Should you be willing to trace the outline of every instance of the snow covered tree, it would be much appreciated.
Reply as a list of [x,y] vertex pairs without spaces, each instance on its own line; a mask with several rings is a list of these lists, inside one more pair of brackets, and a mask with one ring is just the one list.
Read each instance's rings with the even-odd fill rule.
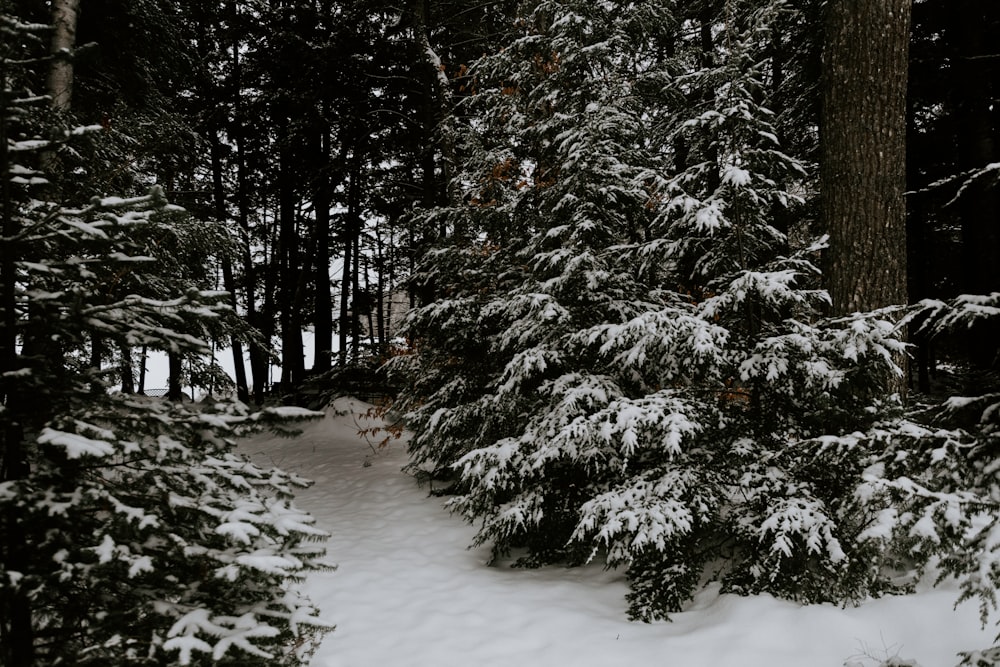
[[437,211],[438,216],[462,216],[479,239],[434,252],[422,277],[435,285],[440,299],[415,313],[409,324],[418,353],[394,363],[413,378],[414,463],[424,470],[450,468],[461,474],[450,507],[482,525],[476,541],[493,544],[496,557],[524,547],[523,565],[603,557],[609,566],[629,568],[631,616],[659,619],[678,609],[708,574],[720,577],[729,591],[766,591],[799,600],[854,600],[890,586],[876,565],[885,555],[860,538],[868,508],[853,495],[873,452],[828,448],[824,439],[868,427],[884,409],[877,400],[899,373],[892,356],[902,350],[891,323],[873,314],[828,322],[821,314],[829,302],[813,262],[824,240],[793,240],[775,225],[776,212],[799,206],[806,167],[781,151],[766,100],[765,62],[774,20],[792,9],[783,2],[727,2],[724,15],[683,14],[668,3],[629,5],[565,1],[530,2],[518,21],[524,33],[500,53],[485,58],[473,68],[483,110],[463,147],[469,153],[465,208]]
[[[865,540],[884,544],[920,574],[933,562],[939,581],[953,576],[962,588],[958,602],[978,599],[981,621],[985,625],[998,606],[997,589],[1000,584],[1000,487],[997,474],[1000,446],[1000,384],[995,374],[980,379],[978,394],[949,396],[945,400],[916,405],[905,418],[882,422],[865,432],[837,442],[837,447],[853,449],[867,444],[869,449],[883,452],[866,471],[857,495],[879,511],[872,516],[862,536]],[[1000,322],[1000,292],[981,295],[963,295],[947,301],[927,299],[914,306],[905,320],[931,341],[959,334],[977,324]],[[996,646],[984,652],[970,651],[962,665],[992,665],[1000,649]],[[997,341],[993,342],[994,356],[998,353]]]
[[[516,389],[502,403],[475,405],[485,385],[502,383],[506,365],[514,356],[543,373],[556,346],[582,322],[601,323],[606,307],[633,310],[629,300],[642,298],[642,287],[628,275],[611,275],[598,251],[623,234],[638,233],[648,195],[635,181],[641,168],[639,106],[628,88],[628,78],[640,64],[610,61],[608,52],[621,52],[629,36],[612,20],[609,8],[580,3],[542,3],[519,21],[523,35],[499,55],[479,62],[471,71],[476,93],[467,103],[476,121],[459,147],[467,156],[463,179],[476,185],[465,195],[468,205],[429,211],[426,226],[465,230],[454,245],[447,244],[427,255],[417,284],[440,297],[411,320],[410,329],[420,345],[421,357],[402,361],[423,364],[422,386],[441,381],[440,391],[420,387],[419,394],[435,394],[417,417],[442,425],[426,441],[420,428],[413,446],[419,464],[426,454],[451,461],[475,446],[476,432],[484,444],[508,435],[519,414],[537,399],[531,391]],[[438,408],[452,411],[446,420],[432,417]],[[595,47],[583,52],[589,38]],[[583,128],[576,118],[589,120]]]
[[[161,273],[173,261],[171,240],[180,211],[167,203],[160,188],[132,198],[99,197],[79,206],[45,200],[49,189],[40,153],[80,140],[100,127],[64,131],[47,123],[42,97],[31,92],[49,28],[2,14],[0,62],[0,171],[3,211],[0,268],[0,660],[12,667],[54,664],[298,664],[326,626],[291,584],[307,573],[324,567],[323,531],[291,503],[293,489],[307,482],[283,471],[258,469],[233,453],[234,439],[243,432],[311,415],[293,408],[252,412],[240,402],[180,403],[111,392],[115,380],[94,361],[95,340],[115,341],[126,347],[146,346],[175,353],[205,353],[204,333],[228,311],[226,296]],[[61,194],[70,201],[69,175],[64,175]]]

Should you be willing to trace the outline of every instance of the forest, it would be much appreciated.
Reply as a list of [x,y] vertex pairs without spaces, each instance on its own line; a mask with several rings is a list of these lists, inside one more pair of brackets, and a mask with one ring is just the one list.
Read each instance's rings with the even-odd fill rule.
[[[288,586],[326,567],[321,531],[290,499],[307,480],[241,460],[234,441],[264,427],[288,432],[343,393],[385,398],[381,411],[411,432],[408,470],[477,527],[476,543],[524,567],[599,562],[628,572],[630,619],[669,619],[710,579],[732,592],[844,604],[903,589],[930,566],[962,582],[962,597],[979,601],[984,624],[995,605],[1000,573],[1000,210],[997,91],[1000,81],[1000,4],[987,0],[225,0],[0,0],[0,200],[0,662],[11,667],[58,664],[307,664],[293,650],[326,632],[314,606]],[[144,375],[154,353],[169,360],[167,396],[155,399]],[[968,658],[968,665],[1000,663],[996,647]]]

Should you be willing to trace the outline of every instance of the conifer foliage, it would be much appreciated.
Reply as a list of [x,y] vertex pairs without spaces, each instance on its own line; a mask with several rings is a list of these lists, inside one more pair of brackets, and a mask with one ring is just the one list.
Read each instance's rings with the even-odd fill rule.
[[[814,261],[825,240],[809,239],[805,217],[807,167],[782,151],[767,103],[766,51],[774,21],[793,9],[782,2],[725,2],[725,15],[685,14],[671,2],[642,3],[622,12],[619,4],[547,0],[524,6],[519,39],[472,67],[483,111],[467,135],[467,206],[429,215],[462,222],[461,233],[433,254],[425,279],[442,297],[414,313],[409,323],[418,354],[393,362],[413,383],[414,461],[422,469],[452,469],[459,475],[450,507],[481,525],[476,541],[493,544],[496,557],[517,551],[522,565],[601,558],[610,566],[628,568],[631,617],[650,620],[680,609],[708,575],[718,577],[729,591],[772,593],[801,601],[854,600],[890,587],[877,565],[887,556],[862,535],[870,508],[855,493],[879,452],[873,447],[830,447],[827,439],[866,429],[894,406],[878,399],[899,371],[892,359],[904,349],[884,312],[828,321]],[[796,241],[779,221],[797,220]]]
[[[259,469],[233,453],[234,438],[244,432],[313,415],[296,409],[274,408],[253,413],[240,402],[181,403],[111,392],[112,383],[101,368],[102,349],[144,346],[174,353],[205,353],[205,332],[226,319],[226,294],[207,290],[176,269],[185,213],[167,203],[159,187],[135,198],[98,198],[82,205],[50,201],[54,191],[43,156],[66,150],[101,128],[64,128],[46,117],[44,98],[31,94],[47,29],[2,14],[0,176],[3,180],[3,228],[0,249],[0,659],[5,665],[299,664],[326,626],[291,584],[308,572],[324,567],[323,531],[291,503],[292,492],[307,481],[281,471]],[[184,260],[204,276],[209,252],[202,248]]]

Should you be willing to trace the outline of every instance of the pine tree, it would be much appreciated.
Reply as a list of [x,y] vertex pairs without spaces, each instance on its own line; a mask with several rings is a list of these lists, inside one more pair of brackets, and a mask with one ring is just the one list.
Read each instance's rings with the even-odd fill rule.
[[791,10],[781,2],[727,2],[725,16],[698,16],[708,30],[691,33],[692,20],[663,2],[625,13],[592,2],[536,2],[518,19],[524,33],[500,53],[484,58],[473,69],[483,111],[463,148],[469,153],[467,206],[437,211],[439,221],[462,216],[472,239],[429,254],[421,279],[434,285],[440,299],[418,311],[409,322],[418,354],[394,363],[414,379],[412,455],[418,468],[455,470],[460,474],[450,506],[481,525],[476,542],[493,544],[496,557],[526,547],[522,565],[603,557],[608,565],[629,568],[631,617],[663,618],[692,595],[712,562],[725,563],[717,575],[729,591],[772,593],[804,601],[859,599],[889,586],[872,562],[885,555],[859,538],[865,510],[852,495],[874,455],[870,449],[835,450],[823,439],[869,426],[881,412],[877,399],[899,372],[891,357],[902,350],[891,323],[876,314],[829,322],[821,316],[829,301],[813,262],[825,240],[793,240],[775,224],[776,211],[798,212],[807,175],[804,165],[782,152],[766,100],[766,59],[775,20]]
[[[1000,487],[997,482],[997,455],[1000,442],[1000,383],[994,373],[981,378],[976,392],[916,403],[905,417],[878,423],[863,433],[853,434],[849,447],[867,446],[882,453],[865,472],[865,481],[856,494],[870,506],[870,518],[861,538],[879,544],[924,575],[932,562],[939,582],[954,577],[962,589],[956,604],[968,600],[978,601],[983,626],[999,606],[996,592],[1000,579]],[[932,343],[962,333],[977,324],[1000,322],[1000,292],[980,295],[963,295],[946,301],[926,299],[912,307],[903,322]],[[1000,646],[966,653],[962,665],[988,664],[1000,651]],[[997,341],[993,342],[993,356],[998,355]]]
[[[240,402],[180,403],[111,392],[114,382],[92,354],[101,340],[189,355],[206,352],[205,333],[228,313],[226,294],[199,288],[187,275],[163,273],[177,266],[170,241],[183,226],[183,212],[168,203],[158,186],[142,197],[96,198],[81,206],[46,201],[50,181],[40,167],[39,153],[82,140],[100,126],[63,131],[51,126],[31,89],[35,50],[48,28],[2,15],[0,27],[4,34],[2,120],[3,236],[0,246],[0,439],[0,470],[0,656],[11,666],[50,664],[298,664],[325,626],[291,584],[309,571],[323,568],[322,531],[290,502],[294,488],[307,482],[281,471],[259,469],[234,454],[234,438],[251,430],[312,414],[294,409],[251,411]],[[63,180],[61,191],[67,202],[74,195]]]

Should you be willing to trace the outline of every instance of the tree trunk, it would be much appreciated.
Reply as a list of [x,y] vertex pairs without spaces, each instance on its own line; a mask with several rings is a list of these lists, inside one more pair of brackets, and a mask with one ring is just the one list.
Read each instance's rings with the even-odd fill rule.
[[125,344],[120,344],[120,350],[121,358],[119,367],[120,373],[121,390],[123,394],[135,394],[135,385],[134,366],[132,356],[132,348]]
[[329,246],[330,220],[329,132],[325,130],[319,138],[319,148],[321,156],[321,166],[315,180],[313,197],[315,212],[314,251],[314,335],[314,357],[313,370],[318,373],[328,372],[332,367],[333,316],[331,283],[329,274],[330,268],[330,250]]
[[140,364],[139,368],[137,393],[141,395],[145,394],[146,365],[148,357],[148,349],[146,345],[142,345],[140,353]]
[[344,263],[342,276],[338,335],[339,341],[338,366],[343,369],[348,363],[349,353],[348,334],[353,331],[350,308],[356,261],[354,253],[356,235],[360,233],[360,183],[361,159],[356,153],[350,160],[347,209],[345,218],[343,234]]
[[72,58],[72,52],[75,46],[80,0],[53,0],[52,5],[52,14],[53,30],[50,50],[54,57],[50,67],[47,85],[52,107],[59,111],[68,111],[71,106],[74,73]]
[[[378,347],[379,358],[386,358],[388,350],[388,343],[386,333],[385,288],[386,260],[384,254],[384,244],[382,234],[381,225],[378,225],[375,230],[376,252],[376,270],[377,274],[374,304],[376,315],[376,331]],[[391,235],[392,224],[390,219],[389,226]]]
[[93,374],[90,388],[92,393],[99,394],[104,391],[104,387],[100,380],[100,376],[102,368],[102,362],[104,350],[104,343],[102,337],[96,334],[91,334],[90,364]]
[[170,352],[168,355],[168,380],[167,399],[174,401],[181,401],[183,397],[183,392],[181,380],[182,370],[182,358],[178,353]]
[[[237,222],[241,233],[243,276],[243,289],[246,302],[246,320],[251,331],[259,333],[264,337],[262,326],[263,319],[258,309],[257,298],[256,268],[254,264],[251,243],[250,219],[252,207],[250,199],[250,173],[247,163],[247,131],[243,101],[241,43],[235,35],[231,46],[233,70],[233,86],[234,90],[232,131],[236,149],[236,161],[237,177],[235,206],[237,214]],[[259,341],[251,339],[248,352],[252,382],[252,400],[259,405],[263,401],[265,387],[269,381],[269,355],[267,347]],[[238,3],[230,1],[228,5],[232,24],[237,26],[240,22]]]
[[[279,231],[278,251],[279,261],[279,286],[280,302],[282,386],[286,392],[300,385],[304,374],[303,348],[300,318],[293,305],[295,301],[300,278],[300,250],[296,214],[296,204],[292,166],[293,154],[290,144],[292,137],[286,135],[280,138],[278,197],[279,201],[278,219]],[[286,125],[290,123],[287,119],[282,122]]]
[[[258,313],[256,326],[260,332],[265,347],[261,349],[257,362],[261,366],[254,370],[255,384],[255,401],[258,394],[263,397],[264,392],[272,390],[271,381],[271,364],[274,359],[271,346],[275,337],[276,314],[276,307],[275,300],[278,278],[280,271],[277,258],[277,249],[267,246],[267,239],[274,239],[277,235],[276,225],[272,224],[270,228],[266,230],[262,256],[263,285],[262,306]],[[259,393],[256,388],[256,379],[259,373],[261,380],[261,388]],[[253,354],[251,357],[253,365]]]
[[911,0],[829,0],[827,7],[823,55],[821,146],[821,215],[830,240],[826,275],[835,313],[844,314],[906,303],[905,171],[906,93]]
[[[424,59],[424,68],[427,73],[429,90],[431,94],[436,139],[441,155],[441,167],[447,206],[451,207],[460,206],[461,200],[458,185],[454,178],[457,161],[451,85],[443,63],[429,40],[427,0],[413,0],[411,10],[414,26],[415,39]],[[454,234],[459,237],[465,234],[464,229],[454,229]]]
[[353,244],[354,270],[352,274],[352,289],[353,297],[351,309],[351,353],[355,363],[360,359],[361,321],[360,307],[362,302],[359,279],[362,268],[360,249],[361,216],[355,219],[356,225],[353,229]]
[[[225,201],[225,192],[222,168],[221,141],[216,130],[211,136],[212,143],[211,154],[214,198],[214,214],[219,223],[228,219]],[[243,357],[243,345],[238,335],[234,333],[230,338],[230,342],[233,359],[236,389],[239,400],[245,402],[249,401],[249,391],[246,370]],[[223,277],[223,287],[229,294],[229,301],[234,317],[238,317],[238,303],[236,293],[236,283],[232,264],[232,260],[227,247],[221,254],[221,265]]]

